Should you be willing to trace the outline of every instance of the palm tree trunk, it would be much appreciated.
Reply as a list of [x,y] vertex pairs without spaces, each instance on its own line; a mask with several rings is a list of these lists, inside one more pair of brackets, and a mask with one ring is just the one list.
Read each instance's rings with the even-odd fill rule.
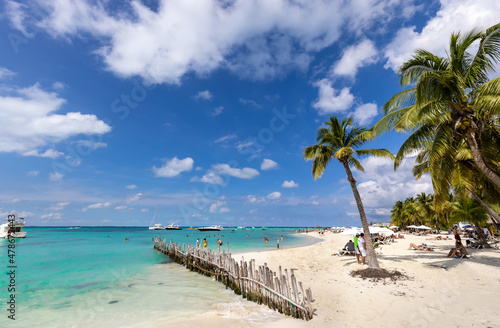
[[358,209],[365,237],[366,245],[367,257],[367,261],[370,268],[380,269],[377,258],[375,253],[371,236],[367,220],[361,198],[356,185],[356,181],[353,177],[352,173],[347,163],[342,163],[346,171],[354,196]]
[[494,210],[478,196],[474,190],[472,188],[471,193],[471,195],[488,213],[491,217],[491,219],[497,230],[498,231],[500,232],[500,228],[498,224],[499,221],[500,223],[500,214],[498,213]]
[[468,144],[471,150],[473,157],[475,163],[479,170],[498,188],[500,188],[500,176],[493,171],[489,168],[488,168],[483,159],[478,146],[475,136],[475,133],[471,128],[466,134]]

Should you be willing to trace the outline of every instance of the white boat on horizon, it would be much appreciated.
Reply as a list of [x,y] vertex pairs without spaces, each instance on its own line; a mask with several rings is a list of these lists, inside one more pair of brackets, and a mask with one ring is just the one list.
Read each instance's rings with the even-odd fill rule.
[[149,230],[165,230],[165,227],[160,223],[154,224],[155,221],[157,217],[158,209],[159,208],[157,208],[153,218],[150,225]]
[[[7,218],[8,221],[0,225],[0,238],[24,238],[27,236],[27,232],[22,230],[25,224],[24,219],[25,218],[11,218]],[[22,222],[18,220],[23,220],[23,222]]]
[[164,227],[165,230],[181,230],[183,229],[178,226],[180,225],[174,225],[176,224],[172,223],[169,225]]
[[220,231],[224,228],[222,226],[218,225],[211,225],[213,226],[205,227],[201,227],[197,228],[198,230],[203,231]]
[[154,226],[150,227],[149,226],[149,230],[165,230],[165,227],[160,224],[154,224]]

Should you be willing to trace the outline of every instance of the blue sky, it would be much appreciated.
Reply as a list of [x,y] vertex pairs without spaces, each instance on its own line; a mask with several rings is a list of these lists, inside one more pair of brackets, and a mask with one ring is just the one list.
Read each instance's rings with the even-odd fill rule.
[[[227,226],[334,226],[361,225],[352,194],[341,165],[332,161],[321,179],[313,181],[310,162],[303,161],[303,148],[314,143],[317,129],[330,115],[353,116],[356,124],[369,126],[381,118],[381,108],[390,97],[401,90],[395,71],[419,47],[444,55],[450,32],[497,24],[500,2],[493,0],[389,1],[377,0],[340,1],[232,0],[57,1],[47,0],[39,4],[28,1],[3,1],[0,17],[0,155],[0,215],[15,213],[25,217],[29,225],[149,225],[155,210],[159,206],[158,222],[194,226],[221,224]],[[411,173],[413,158],[408,158],[396,173],[387,159],[363,158],[365,173],[355,172],[369,221],[387,221],[394,201],[423,192],[433,192],[429,177],[415,181]],[[405,136],[391,133],[367,145],[397,151]]]

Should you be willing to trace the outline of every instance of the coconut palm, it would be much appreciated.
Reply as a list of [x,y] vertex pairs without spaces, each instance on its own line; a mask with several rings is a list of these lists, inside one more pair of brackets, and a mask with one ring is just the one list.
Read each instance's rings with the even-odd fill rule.
[[456,204],[452,213],[451,214],[451,223],[457,223],[462,221],[466,221],[474,225],[479,236],[484,246],[490,248],[480,227],[485,225],[488,218],[486,210],[477,202],[471,199],[467,199],[466,201],[460,202]]
[[398,200],[392,208],[391,211],[391,224],[398,226],[402,226],[404,227],[406,226],[406,222],[404,221],[403,212],[403,202],[399,200]]
[[368,265],[372,268],[379,268],[379,266],[374,250],[362,201],[360,196],[350,167],[352,166],[363,173],[364,169],[359,161],[354,157],[369,155],[393,159],[395,158],[387,149],[357,149],[370,139],[373,135],[370,131],[363,127],[352,126],[352,118],[344,119],[340,123],[337,117],[333,116],[325,123],[325,127],[320,127],[317,132],[316,144],[305,148],[304,151],[304,159],[313,161],[312,172],[314,179],[321,177],[326,167],[332,159],[338,160],[343,166],[345,170],[355,198],[366,240],[366,245]]
[[[416,51],[415,55],[401,66],[398,72],[402,86],[414,86],[395,95],[384,107],[386,116],[372,128],[378,133],[392,129],[411,133],[396,155],[395,167],[406,156],[427,147],[431,161],[443,161],[443,164],[452,166],[461,142],[465,143],[470,151],[475,167],[500,190],[500,158],[498,150],[492,154],[485,149],[492,142],[481,137],[493,129],[498,131],[498,115],[500,115],[500,77],[489,81],[489,74],[493,72],[496,64],[500,61],[500,23],[483,32],[473,30],[463,35],[454,32],[451,36],[448,57],[443,58],[421,49]],[[476,46],[478,40],[479,44],[477,52],[473,55],[469,51]]]
[[[430,227],[434,223],[432,222],[435,217],[435,212],[434,208],[433,195],[422,192],[416,196],[416,208],[420,215],[424,220],[427,225],[428,223]],[[439,230],[439,224],[436,217],[435,224],[437,229],[435,230]]]
[[406,221],[406,222],[410,223],[410,221],[413,225],[417,225],[420,221],[417,221],[418,213],[417,207],[416,204],[414,197],[407,197],[403,203],[403,217],[405,217]]

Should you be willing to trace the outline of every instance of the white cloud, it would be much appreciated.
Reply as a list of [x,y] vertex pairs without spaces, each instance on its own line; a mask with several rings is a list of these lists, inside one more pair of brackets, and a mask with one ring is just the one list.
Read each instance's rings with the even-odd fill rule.
[[29,171],[28,173],[27,171],[27,176],[33,177],[38,176],[38,174],[41,172],[39,171]]
[[259,109],[262,109],[262,106],[257,103],[256,101],[243,98],[240,98],[239,100],[242,104],[247,105],[249,104]]
[[60,82],[55,82],[52,84],[52,88],[55,90],[63,90],[65,87],[64,83]]
[[149,209],[142,209],[139,211],[144,212],[149,212]]
[[224,174],[238,178],[243,179],[251,179],[259,175],[260,173],[256,170],[255,169],[246,167],[241,169],[235,168],[230,167],[228,164],[217,164],[212,166],[212,169],[218,174]]
[[225,213],[230,212],[230,209],[227,207],[222,207],[221,209],[220,207],[219,213]]
[[203,90],[205,91],[201,91],[193,98],[197,99],[208,100],[212,99],[213,95],[211,94],[209,90]]
[[270,193],[267,197],[267,199],[272,200],[276,200],[280,198],[281,198],[281,193],[276,191],[277,192],[274,192]]
[[288,181],[284,181],[282,185],[280,185],[284,188],[295,188],[299,186],[299,184],[294,182],[295,181],[292,180]]
[[82,147],[88,148],[81,152],[86,153],[87,151],[87,149],[94,150],[101,148],[106,148],[107,146],[107,144],[102,142],[95,142],[88,140],[79,140],[73,143],[77,144],[78,149],[79,148]]
[[52,181],[56,182],[62,180],[62,178],[66,175],[61,173],[55,172],[57,173],[49,173],[49,180]]
[[197,176],[193,177],[190,181],[195,182],[201,182],[219,185],[224,185],[224,179],[216,173],[209,171],[204,175],[203,174],[202,178],[198,178]]
[[128,186],[124,187],[130,190],[133,190],[138,188],[138,186],[134,184],[130,185],[126,185]]
[[236,134],[229,134],[231,135],[227,135],[222,137],[215,140],[214,143],[220,143],[237,138]]
[[62,214],[58,212],[54,213],[51,213],[43,215],[40,216],[41,219],[43,219],[52,220],[50,219],[58,220],[62,219]]
[[6,68],[2,67],[0,67],[0,80],[8,77],[16,75],[15,74],[15,73]]
[[262,171],[263,170],[267,170],[276,169],[278,168],[278,163],[270,159],[263,159],[263,160],[260,167]]
[[54,211],[59,211],[63,209],[71,203],[69,202],[60,202],[62,203],[58,203],[49,207],[49,210]]
[[332,73],[335,75],[341,75],[348,76],[354,78],[357,72],[358,68],[363,67],[376,62],[377,52],[373,42],[371,40],[365,39],[358,44],[348,47],[343,53],[342,57],[332,68]]
[[365,169],[365,174],[354,170],[358,184],[358,188],[364,205],[367,209],[367,212],[376,209],[380,214],[381,209],[391,209],[394,204],[397,200],[403,200],[410,196],[414,196],[422,192],[429,193],[433,193],[432,183],[429,175],[424,175],[420,180],[415,180],[411,170],[415,163],[415,157],[409,158],[405,158],[398,170],[394,171],[393,161],[387,159],[374,157],[369,157],[360,161]]
[[223,205],[227,203],[224,201],[218,201],[210,205],[209,212],[212,213],[221,213],[222,208],[227,209],[228,212],[230,210],[226,208],[228,207],[223,207],[221,208],[222,204]]
[[386,67],[391,68],[396,71],[403,62],[410,59],[416,49],[424,49],[441,56],[446,56],[445,52],[449,46],[449,40],[452,32],[466,32],[476,27],[483,29],[493,26],[499,22],[500,2],[496,0],[441,0],[441,7],[436,16],[429,20],[420,32],[416,31],[416,27],[409,27],[399,30],[396,37],[385,49],[385,56],[387,59]]
[[135,202],[142,198],[143,194],[141,193],[140,193],[136,194],[136,195],[129,198],[127,198],[126,202],[128,203]]
[[43,91],[38,84],[28,88],[5,87],[0,89],[0,127],[0,152],[14,152],[36,156],[56,156],[57,152],[49,150],[40,155],[36,150],[48,144],[62,141],[79,134],[85,134],[90,135],[94,134],[101,135],[110,131],[111,127],[100,120],[94,115],[71,112],[64,114],[55,114],[66,101],[53,93]]
[[367,103],[357,107],[353,114],[353,119],[361,125],[365,125],[369,124],[372,120],[378,113],[377,109],[377,105],[373,103]]
[[224,107],[222,106],[218,106],[220,107],[216,107],[212,113],[211,115],[214,116],[214,117],[219,115],[222,114]]
[[404,16],[412,12],[412,1],[353,1],[349,2],[316,0],[302,1],[277,0],[273,1],[165,0],[158,1],[158,6],[153,9],[139,1],[133,1],[117,10],[116,6],[108,6],[92,1],[74,0],[70,3],[58,0],[47,0],[33,3],[27,6],[7,1],[6,14],[13,26],[28,36],[27,31],[36,27],[37,31],[44,30],[54,37],[62,39],[83,36],[98,39],[100,48],[95,51],[105,62],[107,69],[121,77],[140,76],[151,83],[179,83],[185,74],[192,73],[203,76],[221,67],[226,68],[245,78],[262,80],[280,76],[291,70],[306,71],[315,53],[331,45],[340,38],[343,30],[354,31],[360,35],[373,27],[382,28],[394,17]]
[[252,204],[256,204],[260,203],[265,202],[265,198],[263,197],[258,197],[254,195],[248,195],[246,200],[247,202]]
[[118,210],[126,210],[128,207],[124,205],[118,205],[120,206],[116,206],[115,209]]
[[343,88],[340,92],[332,87],[331,82],[327,79],[318,80],[314,85],[319,88],[318,94],[318,98],[312,106],[317,109],[320,115],[328,115],[334,113],[342,112],[348,110],[352,105],[354,100],[354,96],[350,92],[350,88]]
[[184,159],[179,159],[175,157],[170,160],[166,160],[166,162],[164,166],[158,168],[155,166],[152,167],[156,177],[164,177],[168,178],[177,176],[186,171],[191,171],[193,168],[194,161],[192,158],[188,157]]
[[97,209],[106,208],[111,206],[111,203],[109,202],[106,202],[102,203],[97,203],[89,205],[86,207],[82,208],[82,212],[83,210],[84,212],[90,209]]
[[31,150],[23,153],[22,155],[24,156],[28,156],[43,157],[50,158],[54,159],[59,157],[60,156],[65,155],[61,152],[59,152],[52,149],[48,149],[43,153],[39,153],[39,151],[37,150]]
[[[34,213],[26,211],[23,211],[19,212],[15,210],[11,210],[10,212],[0,212],[0,217],[4,218],[8,216],[9,214],[13,214],[18,218],[25,218],[34,216]],[[0,207],[0,211],[2,210]]]
[[251,147],[254,146],[254,142],[250,141],[245,141],[247,142],[238,142],[238,144],[236,146],[237,149],[241,151]]

